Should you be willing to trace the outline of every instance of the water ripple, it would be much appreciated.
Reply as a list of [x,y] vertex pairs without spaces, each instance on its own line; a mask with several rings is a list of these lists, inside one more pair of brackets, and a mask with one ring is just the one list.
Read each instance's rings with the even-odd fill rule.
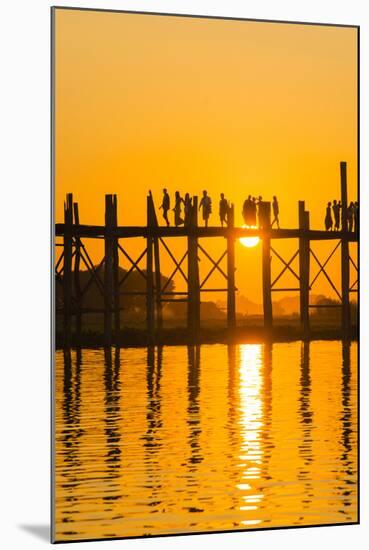
[[142,349],[58,351],[56,357],[56,469],[56,540],[69,540],[122,537],[154,534],[243,529],[292,525],[334,524],[357,521],[357,346],[331,342],[295,343],[286,344],[150,348]]

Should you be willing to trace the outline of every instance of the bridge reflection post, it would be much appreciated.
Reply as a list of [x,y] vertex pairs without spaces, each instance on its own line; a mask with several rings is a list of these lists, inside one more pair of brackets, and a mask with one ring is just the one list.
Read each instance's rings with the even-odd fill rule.
[[[60,487],[66,494],[64,498],[66,502],[76,502],[75,491],[81,483],[76,476],[75,472],[80,469],[82,462],[80,455],[80,441],[84,431],[81,427],[81,417],[80,413],[81,399],[81,373],[82,355],[81,350],[77,350],[76,355],[76,364],[73,366],[73,360],[72,353],[70,348],[63,348],[63,358],[64,362],[63,367],[63,400],[62,404],[63,424],[64,426],[61,439],[62,443],[62,460],[65,466],[59,466],[64,480]],[[61,516],[60,522],[73,521],[66,508],[66,514]],[[60,454],[60,450],[57,444],[56,449],[56,453]]]
[[64,376],[63,380],[64,386],[64,396],[63,403],[64,423],[66,428],[63,439],[67,451],[68,462],[73,461],[78,450],[78,440],[82,432],[79,428],[80,424],[81,384],[81,373],[82,353],[80,349],[76,351],[76,364],[73,365],[72,353],[70,348],[63,349],[64,365]]
[[146,377],[147,387],[147,406],[146,419],[147,425],[146,432],[143,436],[145,453],[145,466],[147,479],[146,488],[150,489],[150,499],[149,506],[160,505],[160,498],[157,498],[160,494],[162,486],[160,471],[155,465],[158,460],[157,456],[162,446],[160,431],[162,427],[161,400],[161,385],[162,367],[163,351],[162,346],[156,347],[150,345],[147,349],[147,373]]
[[[237,364],[239,346],[232,344],[228,344],[227,350],[228,358],[228,420],[227,424],[228,440],[228,449],[224,450],[228,461],[235,465],[238,463],[240,452],[240,439],[238,431],[234,427],[239,425],[238,411],[239,409],[239,386],[238,363]],[[230,471],[231,481],[230,485],[235,487],[240,483],[239,474],[236,465]],[[231,496],[233,510],[238,510],[239,500],[236,491],[232,491]]]
[[272,432],[272,417],[273,387],[272,379],[273,361],[273,343],[269,342],[265,342],[263,346],[262,372],[263,380],[263,427],[262,431],[263,455],[263,460],[262,477],[266,479],[271,479],[269,472],[269,463],[274,447]]
[[342,382],[341,387],[342,395],[341,393],[342,413],[342,444],[343,452],[341,458],[342,463],[346,466],[346,474],[352,475],[352,461],[349,461],[349,457],[351,453],[352,447],[351,437],[352,433],[351,390],[351,345],[349,340],[344,340],[342,343]]
[[312,477],[310,465],[313,463],[312,437],[311,432],[313,428],[313,414],[311,406],[311,383],[310,360],[310,343],[308,340],[301,342],[300,378],[299,416],[302,434],[302,440],[298,447],[300,455],[304,465],[298,474],[298,479],[305,482],[305,488],[304,495],[301,506],[305,509],[310,507],[314,497],[314,486],[311,481]]
[[114,364],[112,356],[112,347],[104,348],[104,374],[105,396],[105,420],[106,449],[105,460],[109,482],[114,488],[114,492],[108,496],[103,497],[103,500],[111,501],[121,499],[119,487],[119,482],[113,482],[120,477],[121,453],[121,434],[119,426],[120,414],[120,382],[119,378],[120,372],[120,352],[119,348],[115,348]]
[[191,456],[189,457],[190,468],[189,468],[192,473],[196,470],[196,464],[200,463],[203,459],[201,455],[201,449],[199,439],[201,434],[200,413],[199,397],[200,391],[200,346],[187,346],[188,360],[188,379],[187,383],[188,391],[188,419],[187,421],[189,429],[189,443]]
[[355,436],[356,420],[353,420],[353,397],[351,359],[351,344],[350,340],[342,340],[342,366],[341,399],[342,408],[341,419],[342,423],[341,434],[341,442],[342,452],[339,458],[342,469],[345,475],[343,484],[337,488],[342,497],[342,508],[341,513],[349,517],[350,521],[358,521],[359,517],[359,508],[357,476],[359,467],[358,456],[354,462],[353,456],[356,442]]

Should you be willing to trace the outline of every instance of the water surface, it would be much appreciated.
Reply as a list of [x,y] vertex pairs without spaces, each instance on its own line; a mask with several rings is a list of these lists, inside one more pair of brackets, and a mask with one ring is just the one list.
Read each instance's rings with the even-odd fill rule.
[[56,477],[56,540],[88,539],[304,525],[348,523],[357,521],[357,344],[344,345],[340,342],[317,341],[309,344],[300,342],[267,344],[181,346],[147,349],[56,351],[55,455]]

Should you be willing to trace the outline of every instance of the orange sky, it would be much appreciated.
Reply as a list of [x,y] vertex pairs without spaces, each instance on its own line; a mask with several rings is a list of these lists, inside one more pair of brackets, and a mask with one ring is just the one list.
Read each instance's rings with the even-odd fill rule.
[[[55,14],[56,73],[56,221],[63,221],[63,198],[69,191],[80,204],[80,223],[103,224],[105,193],[118,193],[119,224],[145,225],[145,196],[150,188],[158,205],[164,185],[173,195],[175,190],[197,194],[206,188],[214,201],[212,224],[218,224],[217,205],[221,191],[236,205],[236,224],[241,224],[242,202],[247,194],[260,195],[267,201],[276,193],[280,202],[282,227],[297,227],[297,201],[304,199],[310,212],[312,228],[323,228],[325,202],[339,197],[339,161],[346,160],[348,164],[349,200],[356,200],[357,174],[357,29],[350,28],[172,17],[56,9]],[[247,249],[237,244],[237,285],[241,293],[260,302],[260,247]],[[101,243],[87,243],[96,263],[101,253]],[[224,241],[209,242],[209,248],[219,257],[224,247]],[[280,252],[295,251],[297,242],[275,244]],[[127,244],[132,252],[144,250],[144,242]],[[323,259],[333,246],[316,246]],[[172,264],[163,258],[163,273],[168,274]],[[316,289],[328,293],[328,288],[322,285]],[[183,245],[175,245],[179,252]]]

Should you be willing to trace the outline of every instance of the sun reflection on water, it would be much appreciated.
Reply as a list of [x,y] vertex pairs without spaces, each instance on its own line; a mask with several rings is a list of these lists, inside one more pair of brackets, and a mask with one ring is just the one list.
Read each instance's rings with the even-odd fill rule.
[[[240,403],[240,433],[242,438],[241,453],[239,457],[243,462],[243,471],[242,478],[246,480],[258,480],[261,476],[261,467],[263,455],[261,436],[261,432],[263,425],[263,409],[261,393],[262,389],[262,346],[259,344],[246,344],[240,346],[240,358],[239,365],[240,385],[239,389]],[[265,495],[261,494],[255,494],[255,489],[250,484],[239,484],[238,488],[246,493],[242,497],[246,505],[240,506],[240,510],[248,512],[257,510],[260,503]],[[250,519],[240,522],[245,525],[258,523],[262,520]]]

